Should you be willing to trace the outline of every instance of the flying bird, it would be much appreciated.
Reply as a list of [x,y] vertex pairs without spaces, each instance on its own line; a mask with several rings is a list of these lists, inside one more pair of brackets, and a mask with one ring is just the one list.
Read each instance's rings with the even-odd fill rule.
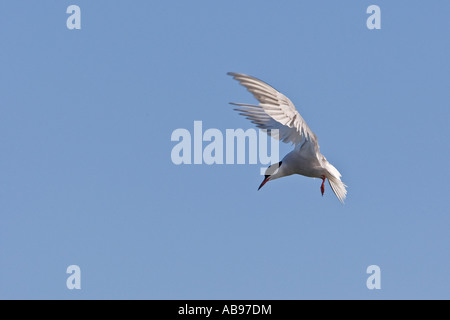
[[297,110],[292,102],[284,95],[266,83],[254,77],[244,74],[230,72],[229,74],[242,85],[259,101],[258,105],[239,103],[229,103],[240,108],[234,109],[247,118],[259,128],[267,130],[267,134],[281,141],[294,144],[294,150],[289,153],[279,162],[268,167],[265,173],[265,177],[258,189],[258,190],[268,182],[276,179],[294,174],[298,174],[309,177],[318,178],[322,180],[321,188],[322,197],[325,191],[325,180],[328,179],[331,188],[341,203],[344,203],[347,193],[346,186],[341,180],[341,175],[337,169],[327,161],[327,160],[320,152],[317,137],[312,131]]

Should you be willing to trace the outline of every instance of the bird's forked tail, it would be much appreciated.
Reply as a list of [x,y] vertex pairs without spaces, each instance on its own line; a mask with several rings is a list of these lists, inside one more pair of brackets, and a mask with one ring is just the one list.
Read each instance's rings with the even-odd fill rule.
[[337,197],[341,203],[344,203],[347,193],[347,189],[346,191],[347,186],[341,181],[341,175],[337,169],[329,163],[327,163],[327,172],[328,170],[327,178],[329,182],[330,186]]

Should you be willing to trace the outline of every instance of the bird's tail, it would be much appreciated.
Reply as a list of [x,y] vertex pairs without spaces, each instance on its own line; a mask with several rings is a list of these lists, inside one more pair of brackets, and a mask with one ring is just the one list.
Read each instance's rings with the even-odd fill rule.
[[337,169],[329,163],[327,163],[327,172],[328,170],[327,178],[329,182],[330,186],[337,197],[341,203],[344,203],[347,193],[347,189],[346,191],[347,186],[341,181],[341,175]]

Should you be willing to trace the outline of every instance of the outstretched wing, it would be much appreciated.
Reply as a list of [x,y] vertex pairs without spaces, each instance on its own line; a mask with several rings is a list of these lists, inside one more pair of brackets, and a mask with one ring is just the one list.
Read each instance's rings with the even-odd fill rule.
[[[259,105],[255,105],[238,103],[230,103],[241,108],[234,109],[237,111],[255,124],[258,128],[268,130],[268,134],[277,139],[287,143],[290,142],[296,145],[300,144],[305,140],[313,143],[318,151],[317,137],[312,131],[296,109],[293,103],[284,95],[266,83],[258,79],[248,75],[230,72],[228,74],[238,81],[259,101]],[[273,130],[278,128],[278,134]]]

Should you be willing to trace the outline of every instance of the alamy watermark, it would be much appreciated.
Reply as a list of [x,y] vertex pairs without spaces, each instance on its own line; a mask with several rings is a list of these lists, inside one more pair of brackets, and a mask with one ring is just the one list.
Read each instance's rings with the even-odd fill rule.
[[381,288],[381,268],[377,265],[372,265],[367,267],[366,273],[371,275],[367,278],[366,285],[369,290],[380,290]]
[[71,275],[66,279],[66,285],[69,290],[81,290],[81,270],[79,266],[77,265],[71,265],[67,267],[66,272],[66,273]]
[[[171,137],[171,141],[178,142],[172,149],[171,154],[171,159],[173,163],[177,165],[186,164],[205,164],[209,165],[218,164],[255,164],[270,165],[279,161],[279,141],[276,139],[270,139],[270,156],[268,148],[268,137],[267,130],[250,128],[244,131],[243,129],[226,129],[224,134],[220,129],[210,128],[203,132],[203,121],[194,121],[193,130],[193,134],[188,130],[184,128],[175,129],[172,133]],[[271,130],[271,136],[278,136],[278,130]],[[261,169],[261,174],[264,174],[265,167]]]
[[68,14],[72,14],[67,18],[66,23],[66,25],[69,30],[75,30],[73,29],[80,30],[81,28],[81,10],[79,6],[75,5],[71,5],[67,8],[66,13]]
[[366,13],[368,14],[372,14],[367,18],[366,25],[369,30],[377,30],[381,29],[381,10],[379,6],[375,5],[371,5],[367,8]]
[[[69,30],[81,30],[81,8],[77,5],[71,5],[66,8],[66,13],[71,15],[67,18],[66,25]],[[371,15],[366,19],[366,25],[369,30],[377,30],[381,29],[381,8],[377,5],[371,5],[366,9],[366,13]]]

